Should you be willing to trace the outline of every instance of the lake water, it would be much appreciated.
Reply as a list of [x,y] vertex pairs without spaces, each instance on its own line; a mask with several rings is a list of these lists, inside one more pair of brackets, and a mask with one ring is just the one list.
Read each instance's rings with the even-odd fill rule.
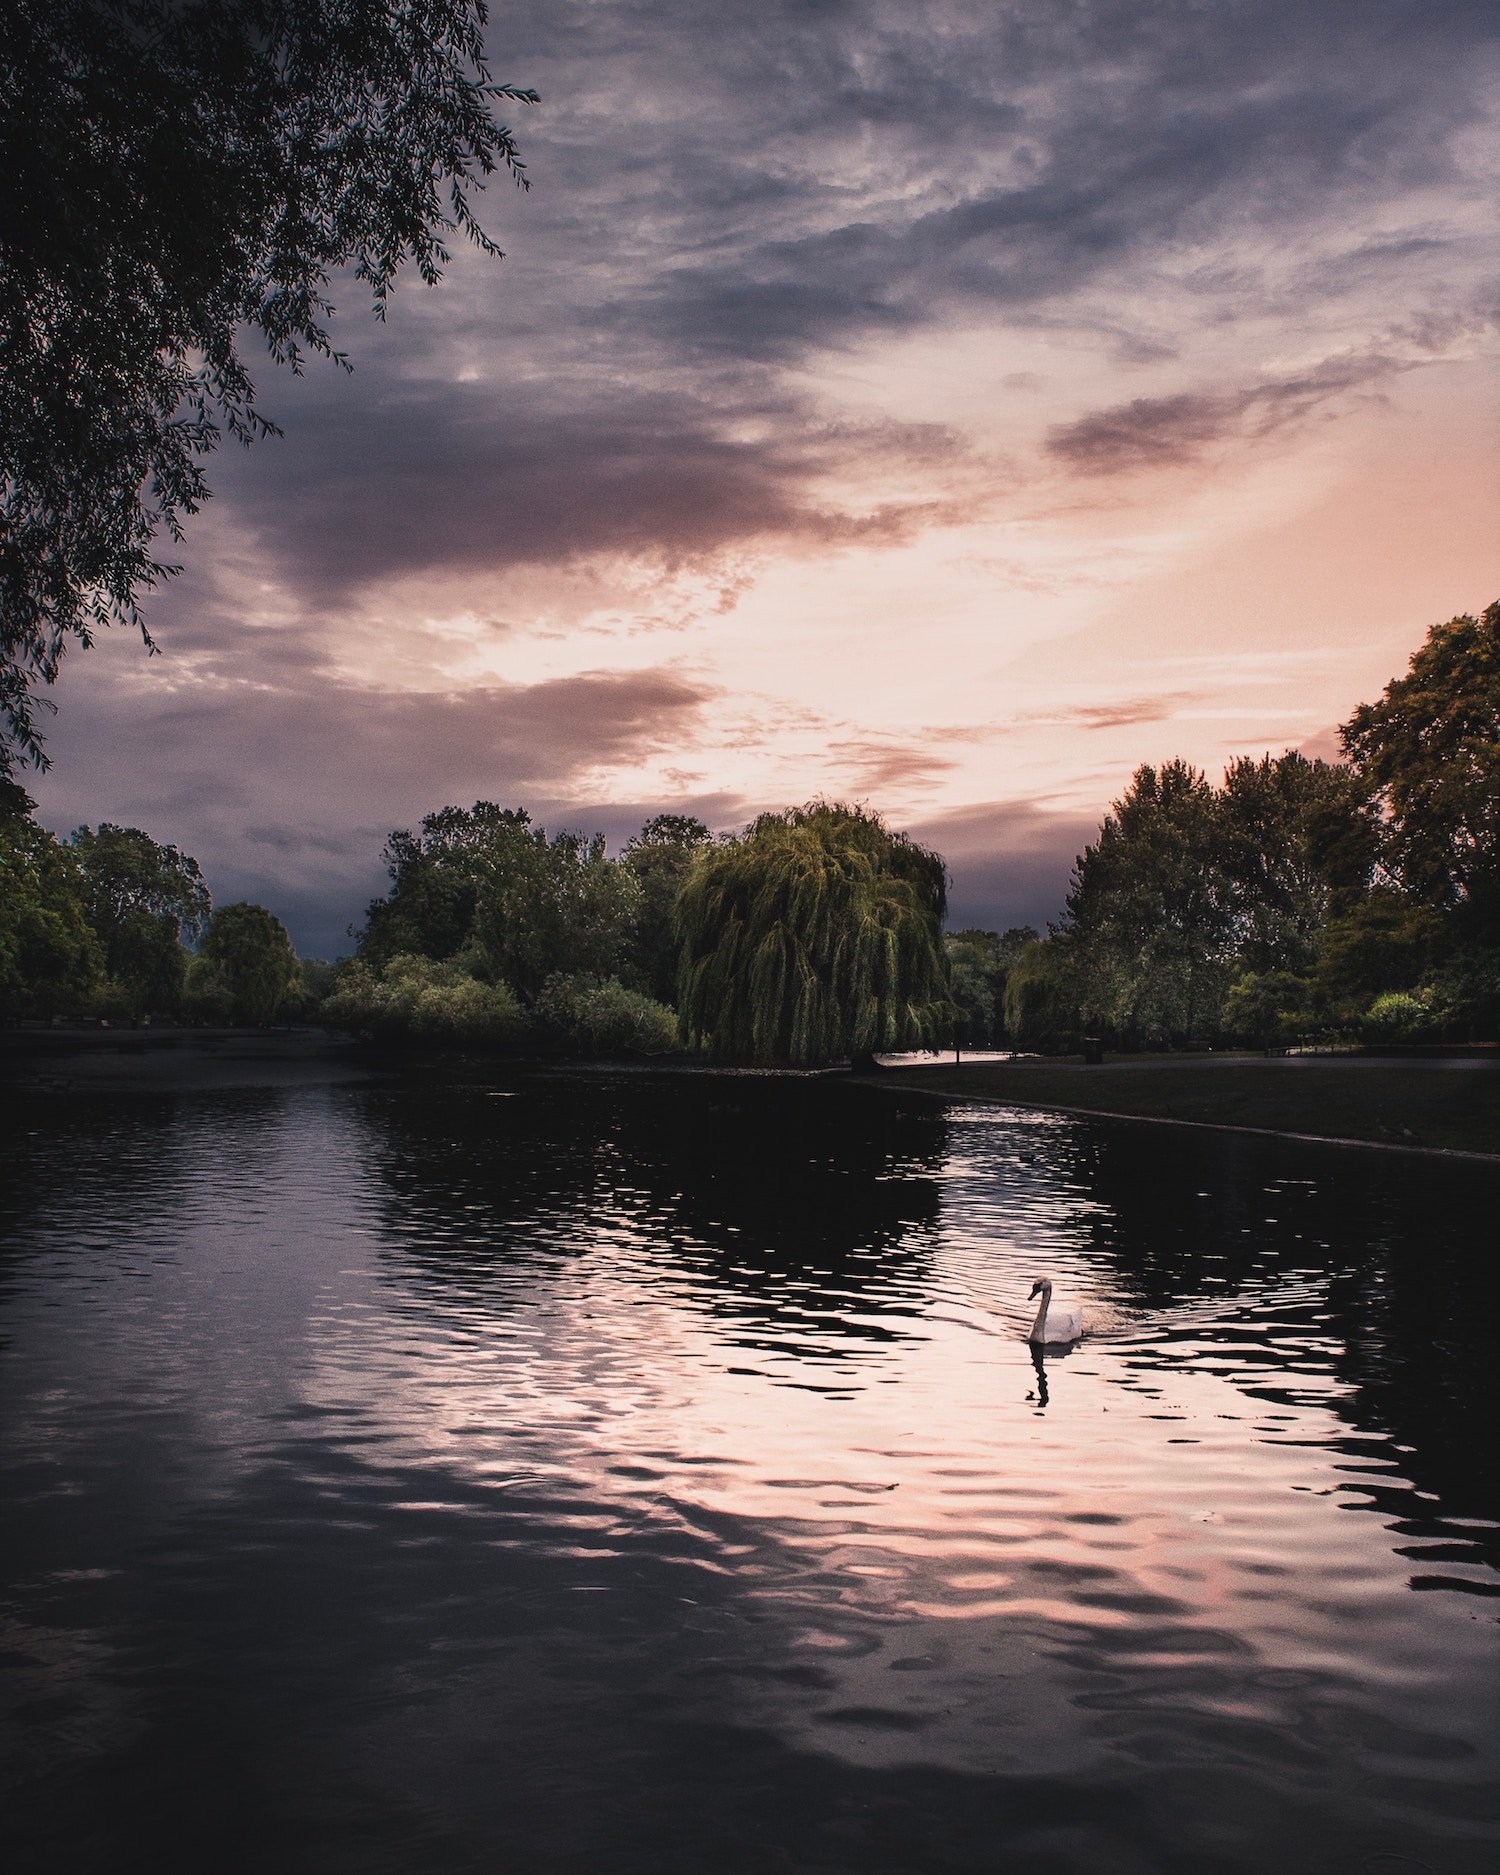
[[[369,1085],[29,1103],[9,1118],[2,1333],[9,1866],[29,1870],[791,1875],[854,1871],[1122,1875],[1473,1875],[1496,1867],[1500,1545],[1492,1274],[1499,1174],[1483,1166],[899,1098],[830,1080],[557,1073],[504,1080],[440,1071]],[[1038,1369],[1024,1340],[1032,1277],[1045,1270],[1084,1304],[1088,1339]]]

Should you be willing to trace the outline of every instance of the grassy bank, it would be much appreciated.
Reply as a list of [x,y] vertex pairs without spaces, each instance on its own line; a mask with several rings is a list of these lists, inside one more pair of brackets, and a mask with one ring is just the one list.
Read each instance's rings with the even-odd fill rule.
[[878,1077],[882,1085],[1026,1106],[1069,1108],[1139,1117],[1257,1128],[1322,1137],[1500,1154],[1500,1071],[1485,1067],[1354,1061],[1177,1060],[1121,1062],[1093,1068],[1066,1062],[883,1070]]

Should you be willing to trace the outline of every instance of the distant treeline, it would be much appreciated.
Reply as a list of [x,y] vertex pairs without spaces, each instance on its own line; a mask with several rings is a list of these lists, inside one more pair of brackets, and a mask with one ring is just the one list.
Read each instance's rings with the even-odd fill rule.
[[716,835],[693,817],[658,815],[611,858],[602,835],[549,834],[521,808],[445,806],[386,845],[390,890],[370,905],[354,956],[334,966],[296,958],[284,927],[262,906],[213,906],[196,862],[138,830],[104,824],[59,841],[39,826],[20,788],[0,782],[0,1006],[7,1017],[260,1023],[295,1018],[403,1044],[656,1055],[683,1049],[720,1061],[808,1066],[951,1041],[1067,1052],[1091,1034],[1120,1049],[1278,1043],[1319,1036],[1383,1040],[1493,1039],[1500,1031],[1500,604],[1434,628],[1407,673],[1342,728],[1344,762],[1311,761],[1297,753],[1234,760],[1217,788],[1185,761],[1142,767],[1076,864],[1063,918],[1043,940],[1032,928],[944,933],[944,862],[862,808],[823,802],[760,817],[738,836]]

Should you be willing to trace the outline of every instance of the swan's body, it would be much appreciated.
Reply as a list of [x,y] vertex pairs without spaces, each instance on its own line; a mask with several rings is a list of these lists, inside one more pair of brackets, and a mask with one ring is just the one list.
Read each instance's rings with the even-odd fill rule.
[[1065,1300],[1054,1301],[1051,1278],[1041,1278],[1032,1286],[1031,1297],[1041,1296],[1040,1305],[1027,1339],[1034,1345],[1064,1345],[1078,1340],[1083,1334],[1082,1314],[1078,1305]]

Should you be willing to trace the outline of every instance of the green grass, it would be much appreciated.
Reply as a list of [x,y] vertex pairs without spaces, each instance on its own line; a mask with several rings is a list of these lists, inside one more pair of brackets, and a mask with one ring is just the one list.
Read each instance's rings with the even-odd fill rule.
[[881,1071],[881,1085],[1036,1107],[1059,1107],[1376,1142],[1416,1144],[1453,1150],[1500,1154],[1500,1070],[1331,1062],[1185,1062],[1179,1059],[1092,1068],[1054,1063]]

